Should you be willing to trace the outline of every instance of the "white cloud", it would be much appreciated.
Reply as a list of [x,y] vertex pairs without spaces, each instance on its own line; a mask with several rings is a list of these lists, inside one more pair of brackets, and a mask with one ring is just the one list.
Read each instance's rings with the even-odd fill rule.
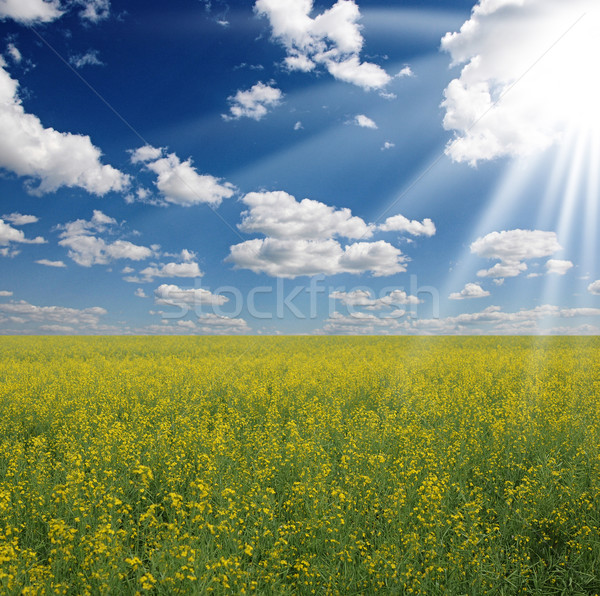
[[103,195],[110,191],[123,191],[129,184],[129,177],[109,165],[101,165],[101,151],[92,144],[90,138],[86,136],[59,132],[51,128],[45,128],[35,115],[26,113],[18,96],[18,82],[12,79],[0,63],[0,167],[31,179],[37,179],[41,182],[38,187],[29,189],[36,195],[55,191],[61,187],[80,187],[93,194]]
[[301,121],[297,121],[294,126],[294,130],[297,131],[303,129],[303,126]]
[[335,312],[326,321],[320,333],[332,335],[377,335],[397,332],[399,328],[398,322],[390,318],[381,318],[372,314],[364,313],[354,313],[347,315]]
[[151,248],[137,245],[125,240],[118,240],[109,242],[93,234],[104,232],[116,225],[116,221],[98,210],[94,210],[92,219],[88,221],[80,219],[66,224],[62,226],[61,239],[58,244],[69,249],[68,256],[78,264],[87,267],[97,264],[108,264],[114,260],[125,259],[136,261],[144,260],[153,256],[155,251]]
[[385,276],[406,271],[405,263],[407,259],[400,250],[383,241],[354,243],[343,248],[338,242],[332,239],[322,240],[289,240],[274,238],[267,238],[247,241],[231,247],[227,261],[235,264],[236,268],[249,269],[257,273],[263,272],[273,276],[292,278],[304,275],[351,273],[357,274],[369,271],[375,276]]
[[384,150],[388,150],[395,147],[395,144],[391,142],[387,141],[386,141],[381,148],[382,152]]
[[549,259],[546,264],[546,267],[548,274],[564,275],[573,267],[573,263],[571,261],[565,260]]
[[247,117],[259,121],[268,113],[268,109],[275,107],[280,104],[283,94],[278,88],[274,87],[272,82],[268,85],[259,82],[246,91],[238,90],[236,94],[228,98],[230,105],[230,113],[222,115],[224,119],[238,119],[242,117]]
[[145,298],[149,297],[145,294],[145,291],[141,288],[137,288],[135,291],[134,295],[137,297],[141,298]]
[[99,52],[96,50],[88,50],[85,54],[75,55],[70,57],[69,61],[74,67],[79,69],[85,66],[92,65],[103,66],[104,64],[99,57]]
[[171,278],[175,277],[184,278],[195,278],[202,277],[203,273],[196,262],[190,262],[176,263],[173,262],[164,264],[149,266],[141,271],[139,275],[143,275],[146,281],[151,282],[155,277],[166,278]]
[[339,0],[329,9],[311,19],[310,15],[313,8],[312,0],[256,0],[255,9],[257,13],[269,19],[273,35],[285,48],[287,53],[285,64],[291,70],[312,71],[319,65],[323,66],[337,79],[357,85],[366,89],[377,89],[385,86],[390,81],[390,77],[379,65],[360,61],[360,54],[364,42],[358,22],[361,15],[358,7],[353,0]]
[[158,148],[148,145],[146,145],[130,151],[131,155],[130,161],[134,164],[152,162],[160,159],[163,155],[164,150],[162,148]]
[[33,215],[25,215],[18,213],[12,213],[1,217],[14,225],[25,225],[39,222],[39,218]]
[[49,22],[59,18],[64,13],[61,9],[59,0],[0,0],[0,19],[4,19],[9,18],[25,24],[31,24],[37,22]]
[[252,331],[244,319],[221,316],[212,313],[208,313],[197,317],[194,321],[190,320],[179,320],[175,322],[167,320],[163,320],[161,325],[156,325],[150,326],[141,330],[142,333],[163,334],[184,334],[219,335],[246,334]]
[[25,324],[46,325],[43,330],[50,331],[57,331],[47,325],[67,326],[73,331],[78,329],[89,332],[101,330],[100,319],[108,313],[104,308],[94,307],[83,309],[78,309],[56,306],[35,306],[23,300],[0,304],[0,313],[11,317],[14,321],[16,317],[19,323]]
[[405,271],[408,258],[398,249],[385,241],[369,242],[359,242],[344,245],[336,239],[340,237],[360,240],[371,236],[377,227],[353,215],[349,209],[336,209],[323,203],[308,199],[298,202],[294,197],[283,191],[250,193],[242,199],[251,209],[242,213],[242,221],[238,226],[243,232],[264,234],[267,238],[250,240],[231,247],[227,261],[238,267],[275,276],[294,278],[303,275],[371,272],[375,276],[391,275]]
[[81,5],[83,9],[79,12],[82,19],[90,21],[94,23],[107,19],[110,15],[110,0],[75,0],[77,4]]
[[478,239],[470,245],[471,252],[481,257],[500,260],[506,262],[516,262],[524,260],[549,256],[562,249],[554,232],[516,229],[508,231],[494,232]]
[[370,291],[358,289],[350,292],[336,291],[332,292],[328,297],[337,300],[350,307],[361,307],[370,310],[378,310],[384,308],[393,308],[398,305],[415,305],[421,303],[417,296],[408,295],[404,290],[394,290],[380,298],[373,298]]
[[412,235],[419,236],[423,235],[430,237],[436,234],[436,226],[431,219],[427,218],[420,222],[416,220],[410,220],[402,215],[398,215],[387,218],[385,222],[379,226],[379,230],[386,232],[396,231],[397,232],[404,232]]
[[466,161],[473,165],[479,161],[505,156],[526,155],[544,149],[557,140],[563,131],[572,126],[583,128],[596,120],[598,83],[596,60],[600,47],[597,32],[600,25],[600,16],[597,0],[481,0],[473,9],[471,18],[462,25],[460,32],[448,33],[442,40],[441,48],[450,53],[453,65],[464,65],[460,75],[448,85],[442,105],[445,109],[444,128],[456,131],[456,138],[447,146],[447,153],[456,161]]
[[26,238],[23,231],[14,228],[0,219],[0,246],[7,246],[11,243],[36,244],[41,244],[46,242],[45,239],[39,236],[33,239]]
[[131,161],[135,164],[144,163],[147,169],[157,174],[156,186],[166,202],[183,206],[190,206],[203,203],[218,206],[223,199],[232,197],[235,187],[229,183],[222,183],[219,179],[212,176],[199,174],[193,166],[191,158],[182,163],[175,153],[164,154],[163,150],[149,146],[145,146],[131,152]]
[[21,53],[14,43],[9,43],[7,46],[7,52],[14,62],[18,64],[21,63],[22,59],[22,55]]
[[595,295],[600,295],[600,279],[589,284],[587,288],[588,292],[589,292]]
[[162,284],[154,291],[156,304],[161,305],[179,306],[183,305],[192,306],[220,306],[230,301],[226,296],[213,294],[208,290],[202,288],[188,289],[183,289],[176,285]]
[[477,272],[477,277],[489,277],[497,279],[501,279],[509,277],[515,277],[527,270],[527,264],[522,262],[508,262],[498,263],[489,269],[482,269]]
[[65,268],[66,265],[62,260],[54,261],[46,259],[41,259],[34,261],[38,264],[50,267],[59,268]]
[[293,196],[283,191],[253,192],[245,195],[242,200],[250,209],[242,213],[242,221],[238,226],[241,231],[248,233],[259,233],[279,239],[324,239],[340,236],[348,238],[369,238],[373,232],[373,227],[367,224],[360,218],[352,215],[349,208],[336,209],[318,201],[306,198],[298,202]]
[[377,124],[370,118],[363,114],[355,115],[354,123],[360,127],[368,128],[373,129],[378,129]]
[[13,293],[12,291],[8,291],[2,290],[4,291],[0,291],[0,297],[10,297],[14,294]]
[[480,277],[492,277],[496,278],[515,277],[528,268],[524,260],[547,257],[562,249],[554,232],[535,230],[525,230],[518,229],[509,231],[493,232],[477,239],[470,247],[472,253],[485,258],[501,261],[488,270],[481,270],[476,274]]
[[396,76],[397,78],[414,77],[414,73],[411,68],[411,67],[407,65],[407,66],[403,67],[397,74]]
[[463,289],[459,292],[450,294],[449,299],[454,300],[481,298],[485,297],[490,296],[490,292],[483,289],[479,284],[475,283],[467,283]]

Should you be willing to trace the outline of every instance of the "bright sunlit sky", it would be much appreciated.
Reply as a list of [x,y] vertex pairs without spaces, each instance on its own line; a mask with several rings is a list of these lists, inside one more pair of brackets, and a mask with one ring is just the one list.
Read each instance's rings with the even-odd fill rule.
[[314,333],[318,334],[521,333],[597,334],[600,330],[600,264],[598,260],[600,138],[598,0],[428,0],[424,1],[194,0],[128,2],[121,0],[0,0],[0,333],[135,333]]

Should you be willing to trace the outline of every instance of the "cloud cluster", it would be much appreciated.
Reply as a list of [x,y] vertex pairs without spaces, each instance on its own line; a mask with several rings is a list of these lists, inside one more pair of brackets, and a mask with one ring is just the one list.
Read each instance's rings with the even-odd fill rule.
[[399,306],[412,305],[416,305],[420,303],[418,296],[409,295],[403,290],[394,290],[385,295],[380,298],[373,298],[371,292],[367,290],[358,289],[349,292],[337,291],[332,292],[328,297],[339,301],[347,307],[356,307],[363,308],[367,310],[379,310],[385,308],[393,308]]
[[0,303],[0,314],[6,317],[9,322],[23,326],[32,326],[37,330],[50,333],[74,333],[80,331],[88,333],[93,332],[101,332],[107,329],[100,324],[101,318],[108,313],[104,308],[96,307],[78,309],[56,306],[37,306],[24,301],[12,301],[8,303]]
[[378,317],[372,314],[354,313],[348,316],[335,313],[325,321],[325,326],[317,333],[334,334],[408,334],[412,335],[449,334],[598,334],[600,329],[587,323],[568,325],[569,321],[577,322],[584,318],[600,317],[600,308],[562,308],[550,305],[544,305],[529,309],[525,309],[515,312],[505,312],[498,306],[490,306],[479,312],[462,314],[454,317],[422,319],[406,318],[400,320],[400,316]]
[[464,65],[460,74],[446,88],[442,105],[445,109],[444,128],[456,131],[456,138],[447,146],[447,153],[453,160],[474,165],[480,160],[490,160],[498,157],[527,155],[544,149],[554,142],[567,127],[587,127],[591,121],[596,121],[598,77],[595,60],[600,47],[597,31],[600,23],[597,0],[480,0],[473,9],[470,19],[462,25],[460,32],[448,33],[442,40],[441,47],[451,55],[453,65]]
[[268,17],[272,30],[273,37],[281,43],[286,50],[285,66],[290,70],[307,72],[315,70],[319,66],[324,66],[332,76],[339,80],[351,83],[366,89],[381,89],[392,79],[380,66],[370,62],[361,62],[360,55],[364,42],[358,22],[361,16],[357,4],[352,0],[339,0],[330,8],[312,19],[313,4],[312,0],[256,0],[255,10],[259,15]]
[[234,194],[235,188],[232,184],[222,181],[210,175],[199,174],[192,164],[191,158],[182,162],[175,153],[167,153],[162,149],[146,145],[131,152],[131,163],[136,164],[142,164],[150,171],[157,175],[155,185],[160,192],[165,202],[182,206],[190,206],[205,203],[217,207],[224,199],[229,198]]
[[348,238],[366,238],[372,235],[373,227],[365,223],[361,218],[353,216],[349,208],[338,209],[315,200],[306,198],[298,202],[292,195],[283,191],[253,192],[245,195],[242,202],[250,208],[242,213],[242,221],[238,226],[241,231],[248,233],[259,233],[278,239],[302,239],[309,240],[330,238],[336,236],[342,236]]
[[101,151],[92,144],[88,136],[59,132],[51,128],[45,128],[36,116],[25,112],[18,94],[18,82],[10,77],[0,56],[0,167],[33,180],[40,180],[36,189],[30,184],[30,191],[34,194],[53,192],[62,187],[80,187],[93,194],[102,196],[111,191],[122,191],[128,187],[130,180],[129,176],[112,167],[101,163]]
[[155,253],[155,249],[137,245],[125,240],[108,241],[96,235],[108,230],[112,231],[117,224],[116,220],[95,209],[90,221],[79,219],[61,226],[61,231],[59,245],[69,249],[68,256],[78,264],[87,267],[98,264],[108,264],[115,260],[124,259],[139,261],[152,257]]
[[407,258],[399,249],[384,241],[367,242],[361,241],[342,245],[339,238],[356,239],[370,238],[376,227],[352,215],[349,209],[337,209],[310,199],[298,201],[286,192],[273,192],[250,193],[241,199],[250,208],[243,213],[239,227],[243,232],[264,234],[266,238],[249,240],[231,247],[227,262],[231,262],[238,268],[246,268],[258,273],[263,272],[273,276],[292,278],[304,275],[371,272],[375,276],[386,276],[405,271]]
[[11,19],[26,25],[51,22],[61,17],[69,8],[77,6],[81,8],[79,15],[83,19],[94,23],[107,18],[110,14],[110,0],[70,0],[61,6],[60,0],[0,0],[0,19]]
[[227,98],[230,105],[230,113],[221,115],[226,120],[231,120],[246,117],[259,121],[267,114],[269,109],[279,105],[283,97],[283,93],[271,83],[266,85],[260,81],[248,90],[238,90],[236,94]]
[[161,325],[152,325],[135,331],[136,333],[161,335],[165,334],[172,335],[176,334],[185,335],[197,334],[200,335],[220,335],[247,334],[251,332],[251,329],[243,318],[235,318],[216,315],[212,313],[208,313],[198,317],[194,320],[187,319],[183,319],[175,321],[171,320],[163,319]]
[[[517,229],[508,231],[493,232],[476,240],[470,247],[471,252],[481,257],[501,261],[490,268],[478,271],[477,276],[490,278],[501,279],[508,277],[515,277],[527,270],[526,260],[547,257],[552,255],[562,249],[554,232],[535,230],[526,230]],[[562,261],[549,259],[547,266],[548,272],[563,274],[573,265],[568,261]]]

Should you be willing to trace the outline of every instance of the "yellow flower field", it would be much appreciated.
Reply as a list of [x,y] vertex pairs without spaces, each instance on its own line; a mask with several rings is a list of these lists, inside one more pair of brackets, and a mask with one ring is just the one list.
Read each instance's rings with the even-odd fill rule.
[[248,338],[165,337],[161,338],[4,338],[0,344],[0,594],[41,594],[594,594],[600,591],[600,338],[328,338],[324,337]]

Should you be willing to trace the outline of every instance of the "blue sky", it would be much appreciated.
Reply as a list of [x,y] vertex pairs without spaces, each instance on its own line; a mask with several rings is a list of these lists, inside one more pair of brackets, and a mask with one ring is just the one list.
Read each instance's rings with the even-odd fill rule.
[[595,334],[600,330],[600,272],[597,241],[600,147],[596,29],[600,22],[596,0],[466,0],[384,3],[373,0],[314,2],[303,0],[128,2],[116,0],[0,0],[0,332],[7,334],[181,333],[452,334],[526,333]]

